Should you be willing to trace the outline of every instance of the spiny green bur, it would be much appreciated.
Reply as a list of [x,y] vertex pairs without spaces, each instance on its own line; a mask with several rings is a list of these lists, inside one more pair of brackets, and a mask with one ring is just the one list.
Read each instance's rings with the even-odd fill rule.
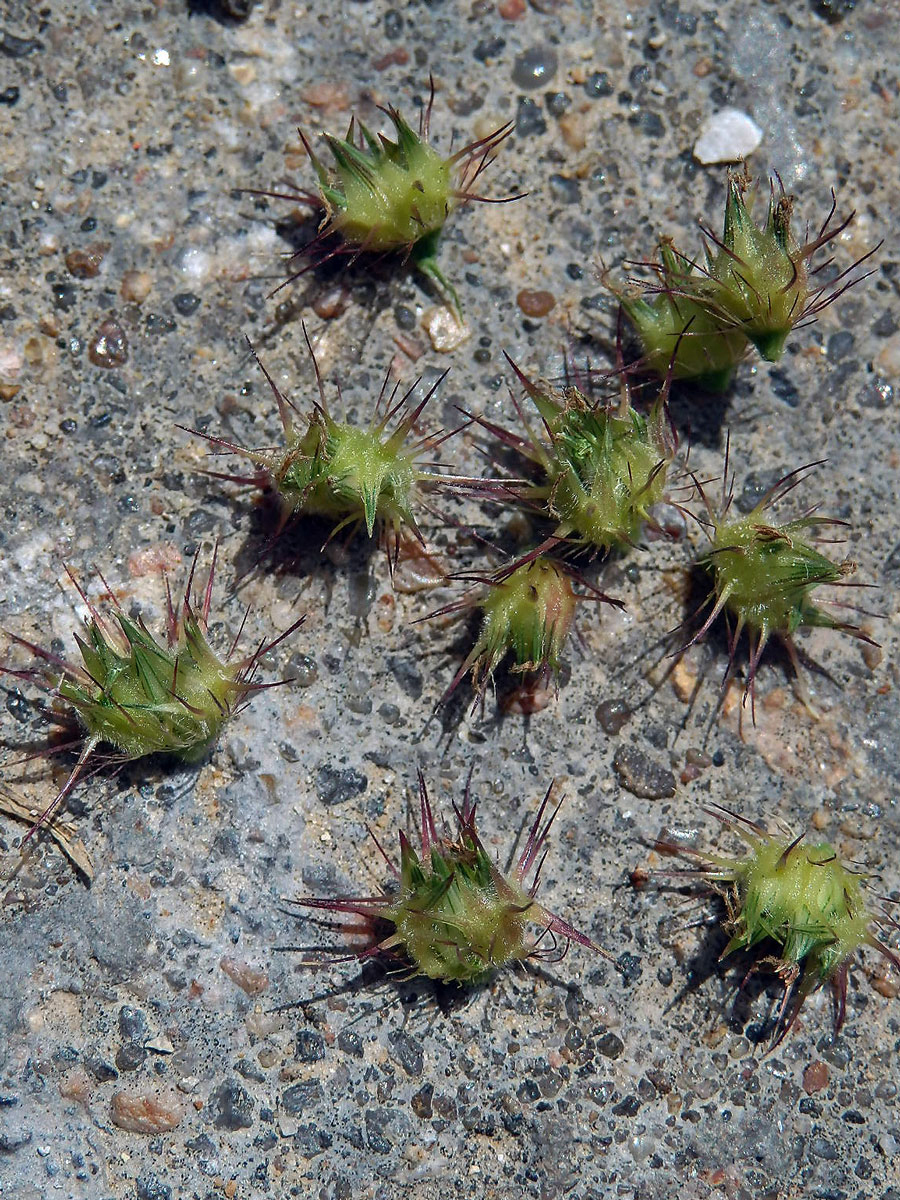
[[491,576],[477,578],[479,589],[475,594],[442,609],[440,613],[478,608],[483,620],[476,642],[447,691],[445,699],[449,697],[466,674],[471,671],[475,689],[482,694],[493,673],[509,651],[514,659],[513,672],[558,673],[561,655],[574,618],[576,599],[569,574],[563,567],[544,556],[538,556],[510,568],[506,568]]
[[377,523],[396,534],[405,526],[415,530],[414,497],[418,485],[429,476],[415,466],[419,448],[405,445],[410,426],[406,425],[386,437],[383,425],[374,424],[364,428],[334,421],[323,409],[312,413],[303,432],[290,422],[284,426],[286,449],[264,456],[260,451],[259,460],[266,468],[290,515],[315,515],[339,520],[335,533],[348,524],[361,523],[371,537]]
[[431,104],[429,100],[418,135],[393,106],[384,110],[395,128],[396,141],[381,134],[376,138],[363,123],[352,119],[346,139],[324,134],[336,167],[330,173],[303,136],[304,145],[317,174],[326,217],[321,233],[338,232],[348,246],[364,252],[403,252],[448,295],[459,313],[458,297],[438,266],[436,255],[441,231],[452,211],[470,200],[484,200],[470,189],[492,160],[495,151],[512,130],[512,123],[444,158],[428,141]]
[[226,720],[246,691],[239,668],[223,663],[211,650],[196,615],[189,609],[176,618],[167,643],[158,642],[143,625],[132,621],[117,609],[112,615],[119,629],[115,630],[95,617],[85,622],[84,636],[76,636],[84,670],[72,666],[59,682],[58,693],[75,708],[89,739],[111,745],[128,760],[163,751],[189,762],[201,758],[217,739]]
[[336,521],[331,538],[346,527],[363,526],[370,537],[377,528],[397,550],[403,529],[408,529],[421,541],[415,510],[425,490],[440,486],[442,476],[419,465],[424,451],[432,451],[450,434],[414,435],[414,426],[441,383],[442,375],[416,405],[411,402],[417,383],[398,399],[399,383],[388,396],[386,379],[376,405],[373,420],[366,427],[335,421],[328,411],[323,382],[308,338],[320,398],[307,418],[280,392],[270,374],[259,364],[275,396],[283,429],[283,445],[275,449],[248,449],[202,433],[212,444],[248,458],[262,470],[254,479],[220,476],[273,489],[282,503],[282,525],[294,517],[317,516]]
[[715,308],[716,293],[707,276],[698,270],[692,261],[675,249],[670,239],[662,238],[659,244],[659,263],[654,265],[658,278],[655,283],[646,286],[644,295],[618,293],[623,308],[637,332],[642,348],[641,369],[658,376],[693,381],[709,392],[723,392],[730,384],[735,368],[747,354],[747,337]]
[[[197,557],[192,565],[183,600],[176,606],[166,583],[166,632],[164,638],[155,638],[140,619],[134,620],[114,605],[108,619],[101,615],[66,568],[89,613],[80,635],[75,635],[82,662],[69,662],[54,653],[12,634],[11,639],[31,651],[42,665],[28,670],[2,669],[7,673],[31,680],[68,703],[82,736],[81,754],[64,785],[26,836],[47,825],[75,786],[99,744],[111,746],[118,761],[130,761],[156,753],[172,755],[185,762],[199,761],[214,744],[227,720],[258,691],[277,685],[253,682],[261,657],[296,630],[306,617],[247,657],[233,660],[237,638],[224,659],[215,654],[206,637],[216,561],[214,555],[199,611],[190,600]],[[70,855],[78,866],[90,873],[90,859]]]
[[389,251],[413,246],[423,238],[440,231],[450,213],[459,203],[453,188],[453,161],[442,157],[433,147],[415,133],[394,108],[387,111],[396,131],[396,142],[383,136],[377,140],[362,122],[356,122],[364,143],[358,147],[353,140],[353,125],[346,139],[324,134],[335,161],[336,174],[332,177],[318,158],[310,155],[318,176],[323,199],[329,208],[329,224],[348,241],[374,251]]
[[[779,1041],[787,1032],[806,996],[823,982],[833,985],[838,1003],[836,1027],[843,1022],[849,962],[863,944],[874,948],[900,967],[894,954],[875,936],[878,929],[893,924],[870,909],[860,876],[845,868],[831,844],[773,834],[743,817],[716,811],[712,814],[743,839],[749,848],[743,857],[730,857],[695,851],[686,852],[703,862],[699,873],[720,887],[729,911],[725,926],[730,938],[722,957],[738,949],[752,949],[769,939],[778,949],[777,955],[770,960],[785,986],[785,996],[776,1027],[782,1026]],[[790,1019],[784,1024],[790,992],[796,979],[800,979],[798,1001]]]
[[749,176],[731,174],[729,178],[722,241],[718,252],[709,262],[710,274],[715,283],[715,301],[755,346],[764,359],[776,362],[781,356],[788,336],[794,326],[805,314],[810,297],[806,261],[812,249],[799,247],[790,232],[793,199],[782,192],[777,197],[773,181],[765,224],[761,229],[753,220],[745,198],[750,183]]
[[779,525],[763,522],[763,511],[758,507],[745,517],[732,521],[722,521],[715,528],[712,545],[706,560],[714,572],[717,607],[727,607],[741,628],[745,628],[764,645],[773,632],[789,638],[800,626],[821,626],[832,628],[841,624],[811,601],[811,593],[818,586],[840,583],[852,567],[832,561],[803,538],[819,522],[814,518],[802,518]]
[[658,401],[648,418],[634,411],[626,398],[616,407],[590,403],[578,389],[570,386],[562,394],[535,385],[515,368],[539,414],[546,437],[542,437],[523,417],[527,435],[524,439],[483,420],[479,423],[538,467],[541,479],[533,484],[507,487],[530,506],[542,512],[556,524],[553,536],[578,549],[604,552],[632,546],[639,538],[643,525],[651,520],[650,508],[664,498],[668,471],[675,451],[662,403]]
[[[733,494],[733,481],[724,495],[718,513],[701,487],[700,491],[706,510],[711,547],[700,561],[713,578],[712,609],[689,645],[701,639],[723,611],[729,616],[730,672],[738,642],[745,629],[750,639],[750,656],[745,695],[753,698],[756,673],[763,652],[772,636],[780,637],[799,677],[799,665],[792,638],[800,627],[834,628],[866,642],[872,640],[856,626],[838,619],[816,604],[811,595],[818,587],[841,584],[856,567],[847,561],[836,564],[807,539],[811,531],[840,523],[826,517],[806,516],[779,524],[765,514],[789,494],[809,468],[804,465],[778,481],[748,515],[729,520]],[[724,475],[728,477],[727,455]]]
[[642,285],[643,295],[610,286],[639,335],[644,353],[639,366],[659,376],[693,380],[709,391],[724,391],[751,342],[768,362],[780,359],[789,333],[800,322],[809,320],[865,276],[849,277],[875,250],[864,255],[829,283],[810,285],[809,261],[819,248],[838,236],[854,217],[833,224],[834,204],[817,236],[800,246],[791,232],[793,198],[772,180],[767,215],[762,227],[751,216],[751,178],[746,174],[729,174],[722,238],[705,229],[704,260],[702,264],[677,251],[668,237],[659,242],[659,261],[650,265],[658,278]]
[[[396,892],[373,898],[301,899],[297,903],[314,908],[353,913],[393,925],[393,932],[362,955],[389,954],[407,959],[411,972],[437,980],[473,984],[484,980],[494,969],[512,962],[559,953],[558,941],[574,942],[610,957],[592,941],[534,900],[544,847],[555,813],[544,821],[552,790],[548,791],[539,810],[523,852],[509,876],[502,873],[483,847],[475,824],[475,808],[467,793],[461,810],[454,807],[458,826],[452,836],[437,833],[423,778],[419,776],[422,848],[419,854],[401,831],[399,867],[390,863],[397,880]],[[537,939],[530,930],[536,925],[544,931]],[[544,940],[553,943],[545,949]]]
[[79,776],[88,757],[100,743],[110,745],[124,761],[162,752],[190,762],[201,758],[216,741],[227,719],[265,685],[253,681],[260,658],[303,623],[303,616],[289,630],[248,657],[232,660],[235,645],[223,660],[213,651],[206,636],[215,568],[214,555],[199,612],[191,601],[195,559],[183,600],[176,606],[167,585],[166,637],[159,639],[149,632],[141,619],[134,620],[114,606],[109,618],[103,617],[69,573],[89,612],[80,635],[75,635],[82,662],[74,664],[32,643],[13,637],[43,662],[41,668],[11,673],[35,680],[70,704],[84,735],[84,744],[78,764],[52,807],[61,802]]

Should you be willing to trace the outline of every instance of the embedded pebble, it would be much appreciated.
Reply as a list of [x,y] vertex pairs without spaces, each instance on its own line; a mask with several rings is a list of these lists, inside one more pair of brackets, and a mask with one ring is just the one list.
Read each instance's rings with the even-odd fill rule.
[[749,156],[760,144],[763,134],[758,125],[742,110],[726,107],[705,120],[701,126],[699,134],[693,148],[693,154],[696,160],[703,165],[736,162]]
[[79,249],[69,252],[65,257],[66,267],[72,276],[78,278],[94,278],[99,272],[101,263],[111,245],[107,242],[96,242],[83,249]]
[[879,353],[875,364],[882,374],[890,379],[900,379],[900,335],[896,335],[887,341]]
[[829,1068],[825,1062],[819,1060],[811,1063],[806,1067],[803,1073],[803,1087],[807,1094],[813,1094],[824,1089],[827,1085],[829,1080]]
[[624,788],[635,796],[648,799],[658,799],[672,797],[676,791],[676,781],[673,773],[654,761],[641,751],[632,746],[620,746],[614,758],[613,766]]
[[124,330],[115,317],[109,317],[101,324],[88,345],[88,359],[96,366],[111,370],[121,366],[128,360],[128,341]]
[[429,308],[423,314],[421,324],[428,335],[434,350],[441,353],[450,353],[470,337],[471,331],[467,325],[463,324],[447,306],[442,305]]
[[336,284],[319,293],[314,300],[312,306],[317,315],[324,320],[336,319],[345,311],[350,298],[350,291],[341,284]]
[[631,709],[624,699],[616,699],[601,701],[596,710],[597,719],[606,734],[614,735],[618,733],[631,718],[633,714]]
[[240,988],[249,995],[258,995],[268,987],[269,979],[265,971],[254,967],[242,960],[225,955],[220,961],[220,969]]
[[110,1116],[114,1125],[128,1132],[153,1134],[171,1131],[179,1125],[185,1114],[181,1103],[175,1094],[161,1091],[137,1093],[118,1092],[113,1095],[110,1106]]
[[120,293],[123,299],[139,304],[144,301],[152,288],[152,278],[149,273],[140,271],[128,271],[123,275],[120,287]]
[[556,301],[554,296],[550,291],[523,289],[517,295],[516,300],[518,307],[526,316],[539,318],[545,316],[555,307]]
[[320,768],[317,773],[317,793],[320,801],[328,807],[339,804],[365,791],[368,785],[367,776],[353,769],[339,769],[329,765]]
[[545,45],[537,45],[525,51],[516,58],[512,72],[512,80],[517,86],[527,90],[537,89],[550,81],[556,73],[558,62],[556,51],[552,47]]

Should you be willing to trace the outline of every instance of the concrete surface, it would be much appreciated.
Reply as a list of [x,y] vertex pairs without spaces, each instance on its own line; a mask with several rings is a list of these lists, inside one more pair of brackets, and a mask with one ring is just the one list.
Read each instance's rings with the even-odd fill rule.
[[[77,599],[62,583],[66,563],[96,591],[99,567],[124,606],[161,620],[163,565],[180,584],[194,550],[221,541],[214,635],[226,645],[249,603],[248,646],[308,611],[308,623],[264,665],[266,678],[298,677],[241,712],[199,770],[148,762],[82,783],[65,814],[96,864],[89,888],[47,838],[4,884],[0,960],[0,1193],[4,1198],[369,1197],[895,1197],[900,1194],[896,983],[869,954],[852,972],[847,1026],[834,1040],[827,994],[817,993],[777,1052],[765,1054],[779,984],[759,975],[738,995],[742,964],[717,963],[716,904],[663,877],[635,891],[632,869],[665,865],[649,846],[663,827],[704,845],[731,845],[702,806],[712,801],[800,829],[811,819],[894,898],[899,887],[896,486],[900,357],[897,24],[891,3],[553,3],[259,3],[239,22],[211,3],[4,3],[0,8],[0,233],[0,476],[2,491],[0,625],[71,652]],[[459,626],[410,623],[449,594],[392,592],[385,559],[360,543],[319,556],[320,530],[299,532],[267,558],[264,514],[251,495],[203,475],[207,448],[178,424],[259,446],[276,438],[277,414],[243,339],[252,338],[278,382],[303,406],[314,393],[299,320],[306,319],[326,378],[341,381],[346,409],[365,415],[389,365],[407,381],[452,368],[433,406],[435,422],[453,421],[457,404],[512,422],[503,349],[532,373],[559,377],[567,346],[578,364],[609,365],[615,313],[597,270],[649,254],[660,229],[697,248],[697,218],[719,224],[725,169],[695,165],[689,152],[703,119],[725,105],[745,109],[764,133],[752,170],[778,170],[813,228],[826,216],[832,188],[856,221],[833,249],[839,269],[883,238],[872,277],[794,337],[782,364],[747,363],[724,401],[677,395],[672,411],[699,475],[719,475],[728,428],[739,497],[803,462],[827,457],[795,499],[848,521],[846,537],[882,656],[822,630],[802,641],[818,722],[806,713],[777,654],[760,671],[757,724],[738,736],[736,693],[707,733],[725,660],[721,640],[708,642],[655,689],[665,634],[683,618],[685,544],[654,542],[593,575],[629,605],[625,618],[584,606],[557,701],[529,718],[459,701],[430,717],[465,648]],[[577,949],[546,971],[509,971],[467,996],[401,986],[349,962],[313,968],[278,946],[314,943],[346,953],[348,937],[285,910],[281,897],[372,890],[388,873],[365,831],[394,846],[420,764],[438,805],[458,797],[471,763],[484,835],[501,859],[554,776],[567,794],[542,882],[545,901],[622,957],[623,976]],[[344,130],[353,110],[377,122],[376,101],[415,112],[432,71],[438,86],[432,130],[444,146],[516,119],[518,129],[486,179],[488,194],[530,193],[514,206],[471,206],[449,224],[441,254],[470,320],[471,337],[450,354],[436,353],[422,324],[439,299],[402,270],[320,272],[267,299],[315,222],[236,190],[312,180],[294,128]],[[68,763],[18,760],[48,736],[31,687],[6,681],[3,784],[30,805],[48,801]],[[464,529],[435,521],[428,534],[454,570],[485,561]],[[453,517],[503,537],[508,515],[447,501]],[[545,319],[525,318],[515,299],[522,289],[551,291],[556,304]],[[2,852],[14,864],[26,826],[3,817]],[[485,469],[470,439],[443,449],[469,471]]]

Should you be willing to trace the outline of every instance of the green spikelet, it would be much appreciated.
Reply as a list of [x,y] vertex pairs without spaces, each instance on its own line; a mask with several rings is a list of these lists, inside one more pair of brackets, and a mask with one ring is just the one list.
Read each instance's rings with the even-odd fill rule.
[[457,208],[471,200],[484,200],[471,189],[513,128],[512,122],[445,158],[428,141],[434,87],[417,134],[393,106],[383,110],[394,126],[395,141],[382,134],[377,137],[359,120],[352,120],[346,138],[323,134],[334,160],[333,171],[326,167],[301,132],[302,139],[319,181],[321,201],[327,213],[319,236],[338,233],[350,251],[378,253],[399,252],[406,256],[448,296],[459,313],[459,301],[455,291],[441,271],[437,261],[438,242],[446,220]]
[[[476,698],[483,697],[495,671],[508,655],[513,659],[509,669],[514,674],[534,676],[534,683],[538,688],[552,676],[558,676],[563,651],[574,620],[577,602],[589,599],[620,605],[586,583],[583,578],[566,565],[540,554],[531,554],[489,575],[464,575],[456,577],[474,585],[462,598],[428,615],[427,620],[450,613],[480,612],[481,623],[475,643],[442,698],[448,700],[466,675],[471,672]],[[575,593],[573,582],[582,584],[590,594]]]
[[308,336],[307,343],[315,370],[320,398],[306,419],[279,390],[270,375],[257,359],[275,397],[283,429],[283,445],[273,449],[249,449],[200,433],[215,446],[249,458],[261,471],[251,479],[226,475],[218,476],[271,489],[281,501],[282,526],[295,517],[314,516],[336,521],[331,538],[346,528],[364,528],[369,537],[377,531],[395,559],[403,529],[408,529],[421,542],[417,518],[424,494],[441,486],[448,478],[421,466],[421,459],[452,434],[436,433],[422,437],[414,433],[416,424],[447,373],[438,378],[418,403],[410,402],[417,383],[398,399],[399,383],[387,395],[387,376],[370,425],[358,426],[335,420],[328,411],[322,380]]
[[638,334],[643,354],[637,366],[664,379],[669,371],[673,378],[690,380],[710,391],[724,391],[730,383],[735,368],[752,343],[766,361],[778,361],[792,328],[813,318],[848,289],[867,276],[851,274],[879,248],[866,253],[829,283],[811,283],[810,261],[820,248],[839,235],[854,217],[834,223],[835,203],[817,236],[800,246],[791,232],[793,197],[786,195],[780,181],[771,180],[767,218],[761,227],[752,218],[751,178],[746,174],[729,174],[722,237],[705,228],[704,261],[690,259],[675,248],[670,238],[659,240],[659,262],[648,264],[657,276],[653,282],[634,281],[641,291],[622,289],[608,282]]
[[692,642],[702,637],[723,610],[729,615],[729,635],[733,662],[738,641],[745,629],[750,639],[750,657],[745,696],[753,697],[755,678],[760,659],[772,636],[782,640],[798,668],[792,637],[802,627],[823,627],[841,630],[861,640],[871,641],[860,629],[831,615],[814,601],[813,593],[818,587],[841,584],[856,568],[850,561],[833,562],[807,539],[818,529],[841,524],[830,518],[806,515],[779,525],[767,517],[767,511],[786,497],[816,463],[796,469],[776,483],[748,515],[732,518],[733,483],[717,512],[704,494],[711,545],[701,561],[713,578],[712,610]]
[[[360,957],[385,954],[407,960],[411,972],[436,980],[472,984],[483,981],[493,970],[512,962],[550,955],[560,957],[559,940],[564,943],[562,953],[572,942],[611,957],[588,938],[535,901],[544,847],[557,809],[545,820],[553,787],[546,793],[523,851],[510,875],[502,874],[485,849],[478,834],[468,784],[462,808],[454,808],[458,824],[453,836],[438,834],[423,777],[419,772],[419,788],[422,847],[419,854],[401,831],[399,865],[389,862],[398,884],[394,893],[371,898],[298,899],[296,904],[332,912],[355,913],[376,923],[393,925],[392,933],[364,951]],[[537,938],[530,930],[536,926],[542,931]]]
[[781,358],[787,338],[798,323],[811,321],[817,313],[867,276],[851,274],[878,249],[877,245],[828,283],[814,283],[809,264],[816,252],[846,229],[853,219],[854,214],[834,224],[835,202],[818,234],[801,246],[790,229],[795,198],[785,193],[780,180],[770,180],[768,209],[764,226],[758,226],[751,216],[753,197],[751,178],[746,174],[729,174],[722,241],[712,238],[718,248],[716,255],[707,250],[709,274],[714,286],[713,303],[725,320],[730,320],[755,346],[764,359],[775,362]]
[[671,373],[672,378],[692,381],[709,392],[721,392],[728,389],[736,367],[747,354],[747,338],[716,306],[717,291],[706,273],[674,247],[670,239],[662,238],[659,244],[659,263],[653,265],[658,277],[655,283],[646,285],[644,294],[618,292],[622,307],[637,332],[643,352],[639,364],[641,369],[664,379]]
[[574,386],[561,393],[532,383],[511,363],[538,413],[544,436],[521,414],[526,436],[516,435],[480,417],[478,423],[525,459],[534,482],[487,481],[483,490],[513,497],[555,523],[552,540],[563,542],[574,551],[603,552],[626,549],[636,543],[645,524],[652,521],[650,509],[665,497],[668,471],[674,457],[675,443],[661,399],[646,418],[632,409],[625,390],[621,403],[613,407],[591,402]]
[[766,221],[762,229],[753,221],[746,198],[750,180],[747,175],[729,174],[722,241],[718,253],[710,264],[710,273],[716,285],[715,302],[730,317],[767,361],[776,361],[781,357],[787,338],[795,324],[805,315],[810,299],[806,260],[813,251],[807,247],[801,250],[791,233],[792,198],[781,191],[777,197],[774,181],[770,184],[770,196]]
[[116,606],[105,618],[78,588],[89,613],[81,633],[76,635],[81,664],[70,663],[33,644],[14,637],[45,663],[40,670],[19,673],[38,681],[70,705],[86,743],[82,759],[101,743],[112,747],[118,759],[131,760],[158,753],[169,754],[190,763],[201,758],[212,748],[229,716],[264,686],[253,681],[261,656],[302,624],[302,617],[284,635],[245,658],[219,657],[212,649],[206,636],[215,567],[215,555],[199,611],[190,598],[196,558],[182,602],[176,606],[167,585],[167,614],[165,638],[160,639],[149,632],[142,620],[134,620]]
[[518,673],[533,672],[541,676],[558,675],[561,657],[574,617],[577,597],[572,587],[571,575],[563,566],[544,556],[535,556],[502,569],[489,576],[464,576],[476,587],[460,600],[430,615],[480,610],[481,626],[475,644],[443,697],[446,701],[469,671],[477,694],[482,695],[496,669],[509,653],[513,659],[512,671]]
[[[760,962],[771,964],[785,985],[784,999],[775,1027],[778,1043],[786,1035],[808,994],[823,983],[832,985],[836,999],[836,1031],[844,1021],[848,968],[857,951],[865,945],[875,948],[900,969],[900,960],[875,936],[881,927],[886,930],[894,923],[874,912],[866,896],[862,877],[844,867],[831,844],[771,833],[747,819],[718,808],[710,812],[747,844],[747,852],[738,858],[673,847],[699,861],[698,872],[722,894],[727,906],[725,929],[730,939],[722,955],[771,944],[776,952]],[[792,1012],[787,1011],[795,982],[799,984]]]

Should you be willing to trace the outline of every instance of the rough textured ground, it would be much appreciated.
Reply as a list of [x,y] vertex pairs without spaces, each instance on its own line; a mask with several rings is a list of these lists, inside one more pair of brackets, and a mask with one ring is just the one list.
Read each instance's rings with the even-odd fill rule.
[[[267,678],[297,677],[234,719],[208,763],[186,771],[153,763],[82,784],[66,814],[96,864],[90,888],[47,839],[4,884],[0,954],[0,1196],[14,1198],[348,1196],[709,1197],[882,1197],[898,1195],[897,988],[871,955],[852,972],[847,1027],[832,1039],[828,996],[816,995],[776,1053],[764,1053],[779,986],[761,975],[738,997],[742,966],[715,962],[722,936],[703,922],[715,909],[668,886],[629,887],[632,868],[661,864],[648,846],[664,826],[702,844],[729,842],[701,807],[712,801],[800,828],[812,817],[841,850],[878,874],[878,891],[899,894],[896,467],[900,305],[893,233],[899,220],[897,26],[890,2],[754,3],[514,3],[260,3],[239,23],[210,3],[4,3],[0,8],[0,216],[1,626],[71,650],[77,599],[63,581],[66,562],[96,591],[99,566],[122,604],[160,621],[165,565],[180,583],[193,553],[221,542],[216,634],[224,645],[249,603],[248,645],[309,612],[307,624],[265,664]],[[725,658],[713,641],[653,691],[659,637],[680,620],[685,544],[652,543],[598,578],[629,605],[624,618],[585,608],[557,701],[530,718],[457,703],[430,717],[465,644],[452,624],[411,625],[448,593],[392,594],[385,559],[358,544],[320,558],[316,530],[254,572],[266,535],[254,499],[202,474],[206,446],[176,423],[261,446],[278,432],[272,398],[244,346],[249,334],[280,384],[305,406],[313,381],[299,326],[306,319],[326,377],[341,380],[346,408],[365,414],[387,367],[409,381],[451,368],[433,408],[436,421],[453,421],[456,404],[511,421],[503,349],[534,373],[558,376],[567,344],[578,361],[608,365],[615,315],[597,268],[648,255],[659,229],[696,246],[698,216],[718,224],[725,168],[697,168],[689,151],[701,120],[726,103],[746,108],[765,132],[752,168],[779,171],[813,226],[828,212],[830,187],[858,219],[832,249],[839,268],[885,237],[870,279],[795,337],[778,367],[747,363],[725,401],[676,396],[673,411],[700,475],[718,475],[729,427],[739,494],[746,500],[800,462],[827,457],[796,498],[849,521],[847,537],[883,655],[821,632],[801,645],[826,672],[806,677],[820,720],[809,719],[776,655],[760,673],[757,724],[738,736],[736,694],[706,737]],[[508,973],[467,997],[408,990],[348,963],[314,970],[278,945],[348,942],[284,911],[281,896],[371,890],[387,873],[365,830],[392,845],[420,764],[439,804],[457,797],[471,765],[486,839],[501,858],[554,776],[567,794],[542,884],[547,902],[623,957],[624,976],[579,950],[545,972]],[[470,207],[448,226],[441,259],[462,294],[472,336],[449,355],[436,352],[423,325],[438,300],[402,271],[312,276],[268,299],[313,221],[235,190],[311,178],[294,127],[342,129],[355,109],[377,122],[376,103],[421,104],[431,70],[438,86],[433,129],[444,145],[518,123],[486,185],[493,195],[528,190],[517,205]],[[27,804],[47,802],[65,766],[12,764],[46,737],[46,725],[11,680],[2,711],[6,786]],[[428,532],[453,566],[473,564],[481,552],[461,529],[437,526]],[[515,300],[522,288],[549,290],[557,303],[545,319],[526,318]],[[177,1124],[168,1132],[123,1131],[136,1102]],[[2,849],[14,865],[25,826],[3,817]],[[470,441],[444,451],[481,471]],[[616,731],[616,701],[637,709]]]

